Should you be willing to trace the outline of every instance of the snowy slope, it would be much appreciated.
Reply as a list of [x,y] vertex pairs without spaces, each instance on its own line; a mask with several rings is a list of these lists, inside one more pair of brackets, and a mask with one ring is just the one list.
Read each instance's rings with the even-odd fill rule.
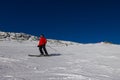
[[51,40],[51,38],[48,42],[47,47],[48,52],[52,55],[49,57],[29,57],[28,54],[40,55],[38,48],[36,47],[38,43],[38,41],[34,40],[24,40],[20,41],[16,40],[5,40],[5,38],[1,38],[0,43],[0,80],[120,80],[120,45],[107,44],[103,43],[89,44],[80,44],[72,42],[63,41],[55,40]]

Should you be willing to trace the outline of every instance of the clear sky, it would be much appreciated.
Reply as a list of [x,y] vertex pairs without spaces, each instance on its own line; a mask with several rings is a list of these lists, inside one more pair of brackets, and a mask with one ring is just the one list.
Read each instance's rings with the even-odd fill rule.
[[22,32],[38,36],[42,33],[48,38],[55,39],[66,40],[70,41],[74,41],[82,43],[93,43],[103,41],[109,41],[115,43],[119,43],[120,45],[120,4],[119,0],[115,1],[116,0],[13,0],[0,0],[0,30],[4,31],[13,32]]

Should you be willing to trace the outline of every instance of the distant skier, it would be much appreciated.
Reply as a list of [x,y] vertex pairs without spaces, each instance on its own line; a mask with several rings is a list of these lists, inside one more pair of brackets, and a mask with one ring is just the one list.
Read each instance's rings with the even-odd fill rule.
[[[39,47],[40,54],[41,52],[40,56],[48,56],[48,51],[47,53],[46,46],[47,40],[42,33],[40,36],[38,47]],[[44,53],[45,53],[45,54],[44,55]]]

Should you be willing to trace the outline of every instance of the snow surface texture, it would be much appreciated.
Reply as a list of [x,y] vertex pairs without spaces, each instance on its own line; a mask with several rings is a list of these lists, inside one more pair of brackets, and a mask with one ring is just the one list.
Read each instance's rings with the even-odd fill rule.
[[0,38],[0,80],[120,80],[120,45],[108,44],[103,43],[89,44],[82,44],[71,42],[56,40],[48,40],[47,47],[48,53],[52,55],[48,57],[31,57],[27,55],[29,54],[38,55],[40,54],[38,48],[36,47],[38,43],[38,41],[30,40],[30,39],[18,41],[18,39],[16,40],[11,39],[11,36],[9,37],[10,39],[9,40],[5,37],[2,36],[1,40]]

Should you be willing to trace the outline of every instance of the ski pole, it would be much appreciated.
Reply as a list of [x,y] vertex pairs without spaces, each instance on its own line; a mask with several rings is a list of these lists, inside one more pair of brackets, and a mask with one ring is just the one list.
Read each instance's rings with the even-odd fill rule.
[[57,51],[57,50],[48,45],[47,46],[55,51]]

